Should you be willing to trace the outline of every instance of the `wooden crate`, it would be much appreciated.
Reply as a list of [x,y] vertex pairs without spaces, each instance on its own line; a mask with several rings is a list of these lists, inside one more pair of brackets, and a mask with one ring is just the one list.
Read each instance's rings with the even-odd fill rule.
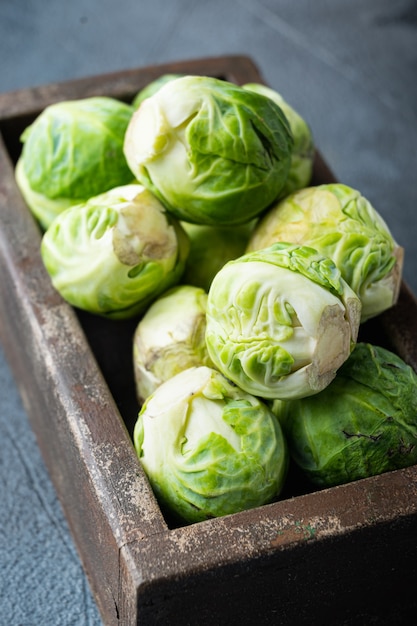
[[[329,489],[309,492],[296,481],[288,486],[279,502],[234,515],[175,528],[163,516],[135,454],[130,436],[137,414],[130,345],[135,322],[112,322],[74,311],[53,289],[39,256],[40,232],[14,182],[14,165],[20,151],[19,133],[49,104],[63,100],[106,94],[129,102],[140,88],[163,73],[190,73],[220,77],[237,83],[262,82],[262,76],[252,60],[244,56],[225,56],[153,66],[40,87],[0,95],[0,337],[47,466],[66,515],[84,567],[105,624],[190,626],[248,624],[402,624],[417,604],[415,590],[417,555],[417,468],[413,467]],[[417,370],[417,303],[407,286],[403,283],[398,306],[363,326],[363,338],[392,349]],[[313,184],[334,181],[332,173],[317,153]]]

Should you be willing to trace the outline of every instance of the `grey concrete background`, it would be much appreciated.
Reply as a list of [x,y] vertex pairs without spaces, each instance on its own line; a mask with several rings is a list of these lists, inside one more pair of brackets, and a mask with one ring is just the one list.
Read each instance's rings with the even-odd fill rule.
[[[151,0],[112,0],[0,0],[0,92],[5,92],[36,85],[175,60],[236,53],[251,56],[270,85],[278,90],[309,121],[318,147],[340,181],[360,189],[386,219],[395,237],[406,249],[404,277],[417,293],[417,219],[417,6],[415,0],[296,0]],[[91,626],[102,624],[64,518],[48,476],[7,365],[0,348],[0,626]]]

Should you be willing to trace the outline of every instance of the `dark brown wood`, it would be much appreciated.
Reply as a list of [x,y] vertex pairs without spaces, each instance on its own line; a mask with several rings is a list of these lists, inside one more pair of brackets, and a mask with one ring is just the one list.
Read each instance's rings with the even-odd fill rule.
[[[167,64],[30,89],[0,96],[0,265],[0,336],[47,466],[60,499],[105,624],[143,625],[266,624],[316,624],[401,623],[417,605],[414,589],[417,565],[417,468],[413,467],[326,490],[313,492],[290,485],[280,502],[249,511],[184,527],[174,527],[161,512],[135,454],[130,436],[138,411],[134,391],[130,343],[136,322],[111,322],[73,311],[54,291],[42,264],[39,251],[40,233],[14,182],[14,163],[20,151],[19,136],[24,127],[50,102],[99,94],[131,100],[140,88],[161,74],[170,72],[212,75],[239,83],[263,81],[258,69],[248,57],[232,56]],[[391,348],[417,369],[417,305],[413,295],[403,283],[397,307],[364,325],[363,338]],[[335,180],[331,171],[317,153],[313,184]]]

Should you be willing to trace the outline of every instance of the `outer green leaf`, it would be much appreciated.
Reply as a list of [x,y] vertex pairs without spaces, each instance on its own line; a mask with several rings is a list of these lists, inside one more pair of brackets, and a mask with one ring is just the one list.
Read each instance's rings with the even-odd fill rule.
[[285,480],[288,464],[287,448],[279,423],[264,403],[235,387],[217,371],[206,367],[189,368],[161,385],[142,407],[134,432],[134,441],[138,456],[162,505],[182,521],[193,522],[229,514],[264,504],[278,497]]
[[205,341],[207,293],[201,288],[189,285],[177,285],[164,293],[148,308],[135,329],[133,345],[133,359],[135,378],[138,397],[141,403],[161,384],[170,378],[189,367],[203,365],[210,366],[212,364],[208,354]]
[[199,76],[185,76],[168,82],[143,103],[134,115],[126,133],[125,154],[134,175],[147,187],[180,219],[191,222],[218,226],[244,223],[259,213],[276,198],[285,183],[289,170],[293,140],[288,123],[280,108],[269,99],[222,80]]
[[310,184],[312,175],[315,153],[315,147],[311,130],[308,124],[294,108],[288,104],[278,92],[262,84],[252,83],[243,85],[244,88],[263,95],[270,98],[281,108],[289,123],[294,140],[294,144],[291,157],[291,165],[287,180],[284,187],[280,193],[280,197],[284,197],[297,190],[305,187]]
[[292,398],[316,393],[327,385],[349,355],[357,336],[360,314],[360,301],[342,278],[331,260],[318,254],[314,249],[282,243],[243,256],[226,264],[215,277],[210,288],[207,307],[207,323],[206,340],[209,353],[215,365],[229,378],[246,391],[265,398]]
[[381,347],[360,343],[356,347],[331,384],[316,396],[279,404],[276,408],[287,435],[293,458],[312,482],[321,486],[330,486],[364,478],[417,463],[417,377],[412,368],[396,355]]
[[124,136],[133,112],[131,107],[113,98],[101,97],[94,97],[85,99],[61,102],[48,106],[22,134],[23,149],[16,173],[17,181],[28,206],[46,229],[54,217],[67,207],[87,200],[114,187],[129,183],[134,180],[123,153]]
[[185,260],[188,252],[188,239],[178,223],[167,215],[159,201],[140,185],[127,185],[110,191],[90,199],[87,203],[71,207],[55,218],[43,237],[41,248],[43,261],[55,287],[70,304],[93,313],[115,318],[131,317],[143,311],[163,291],[178,282],[184,269]]
[[362,305],[362,321],[375,316],[393,305],[397,301],[402,274],[403,250],[395,241],[386,223],[369,202],[356,190],[341,184],[328,184],[303,189],[288,196],[270,208],[255,228],[248,245],[248,251],[265,248],[278,241],[310,246],[332,259],[340,271],[343,278],[360,298]]
[[219,227],[188,223],[183,221],[181,223],[190,240],[190,250],[187,260],[182,282],[201,287],[208,291],[214,277],[226,262],[244,255],[255,221],[235,227]]
[[167,73],[169,74],[164,74],[149,83],[137,93],[132,102],[133,109],[137,109],[146,98],[148,98],[158,91],[163,85],[170,81],[183,76],[180,74],[175,74]]

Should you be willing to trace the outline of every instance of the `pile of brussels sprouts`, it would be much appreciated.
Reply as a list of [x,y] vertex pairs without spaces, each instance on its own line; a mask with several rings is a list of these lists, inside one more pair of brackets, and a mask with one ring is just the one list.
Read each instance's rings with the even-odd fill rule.
[[73,306],[116,321],[137,318],[132,348],[139,412],[133,436],[137,454],[162,507],[184,524],[233,513],[277,500],[285,486],[291,461],[318,487],[335,485],[417,463],[417,374],[398,357],[384,348],[358,342],[359,325],[396,304],[402,273],[402,251],[382,218],[360,192],[340,183],[311,186],[315,148],[310,128],[301,116],[275,91],[258,83],[241,86],[206,76],[164,75],[141,90],[130,105],[105,96],[52,104],[22,133],[23,151],[16,167],[16,179],[25,200],[43,229],[41,256],[55,288]]

